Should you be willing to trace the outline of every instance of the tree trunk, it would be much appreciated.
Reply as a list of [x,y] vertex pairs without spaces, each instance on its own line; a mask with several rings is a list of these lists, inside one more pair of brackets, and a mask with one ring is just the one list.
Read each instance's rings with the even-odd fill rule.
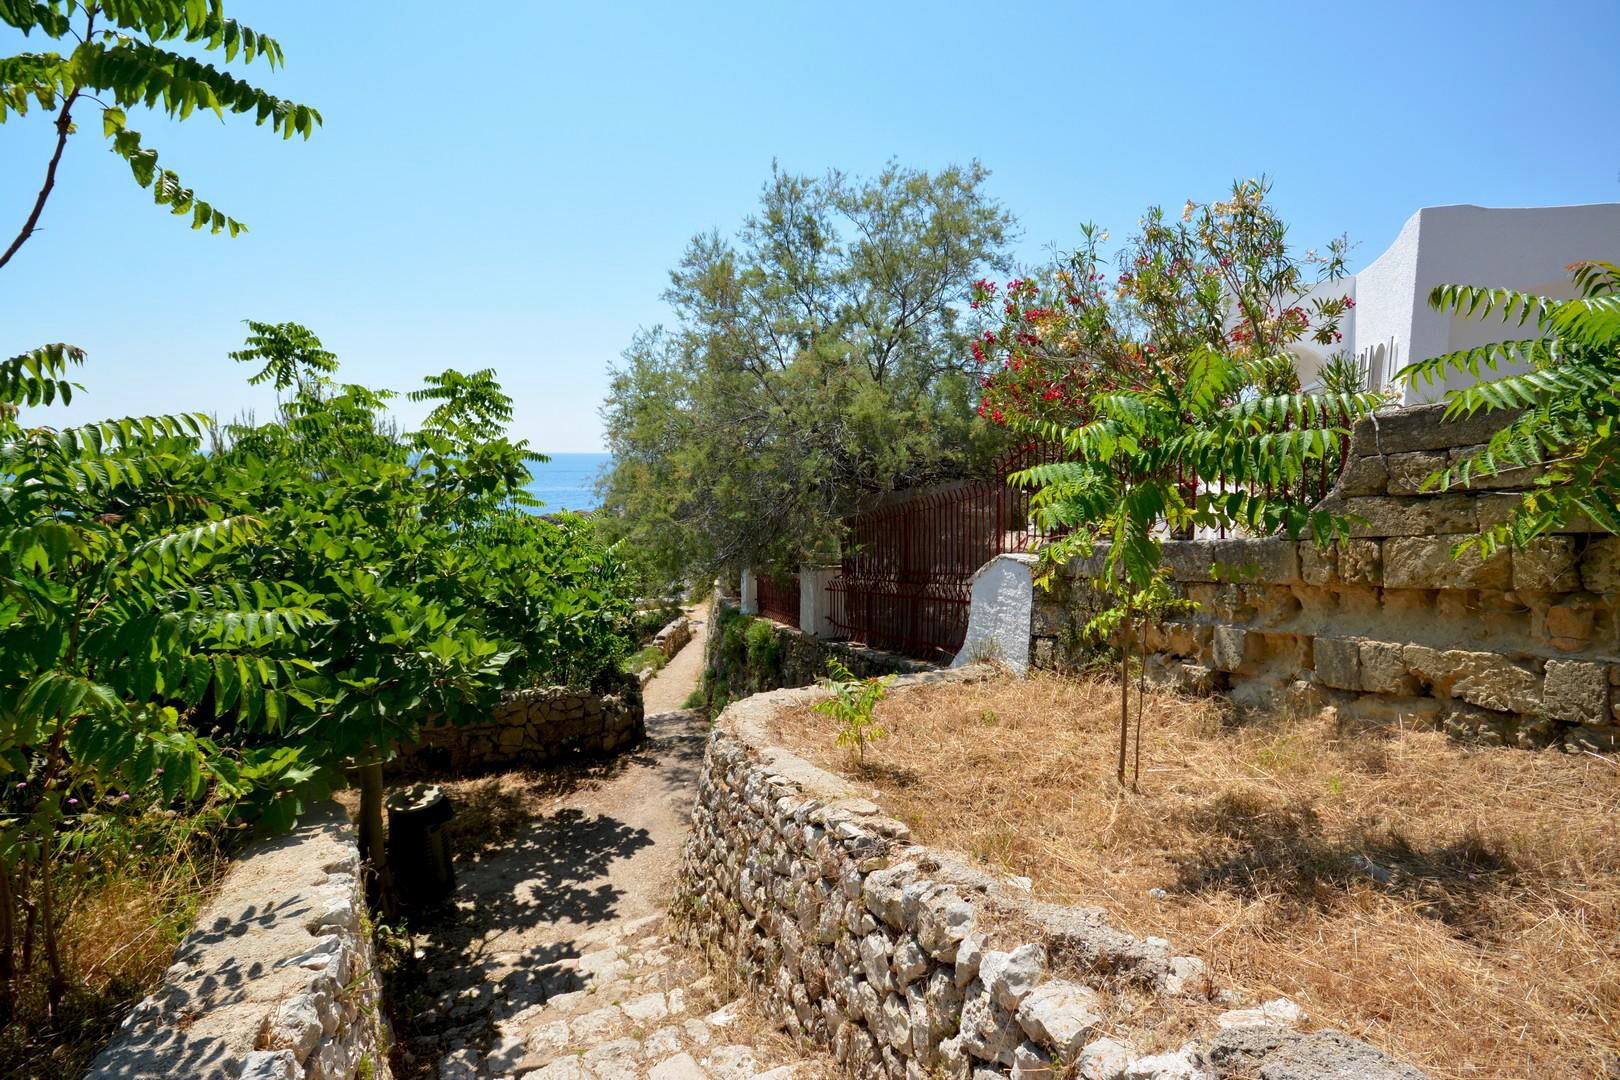
[[10,864],[0,858],[0,1031],[9,1026],[15,1018],[17,1001],[16,970],[16,934],[12,876]]
[[1136,791],[1139,782],[1141,741],[1145,707],[1145,687],[1146,655],[1145,645],[1147,634],[1147,626],[1148,614],[1144,611],[1141,631],[1137,638],[1139,666],[1138,701],[1137,721],[1135,726],[1132,783],[1132,788]]
[[50,855],[51,837],[42,840],[40,859],[40,912],[41,930],[49,974],[47,994],[48,1012],[52,1022],[56,1021],[59,1005],[68,987],[62,970],[57,933],[57,914],[55,910],[54,887],[52,880],[53,866]]
[[1119,740],[1116,775],[1117,782],[1123,787],[1126,782],[1126,771],[1129,731],[1129,661],[1131,653],[1132,624],[1130,608],[1128,604],[1121,622],[1120,665],[1120,679],[1121,685],[1120,704]]
[[383,786],[382,767],[379,761],[357,767],[361,796],[358,827],[358,840],[361,853],[371,872],[370,879],[374,895],[370,897],[374,909],[382,914],[384,922],[392,923],[397,921],[398,907],[387,864],[383,827]]

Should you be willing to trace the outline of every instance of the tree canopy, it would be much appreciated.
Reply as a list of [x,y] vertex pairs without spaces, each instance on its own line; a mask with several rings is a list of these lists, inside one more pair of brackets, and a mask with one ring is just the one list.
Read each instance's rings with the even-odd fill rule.
[[85,105],[100,109],[100,128],[112,151],[128,163],[133,179],[176,216],[189,217],[192,228],[236,235],[246,227],[183,185],[175,170],[158,166],[158,155],[129,124],[131,110],[142,108],[182,121],[202,109],[222,119],[228,113],[252,116],[255,122],[288,139],[296,134],[308,138],[323,119],[315,109],[277,96],[174,46],[248,65],[257,60],[272,69],[284,63],[279,42],[225,16],[222,0],[0,0],[0,21],[29,36],[73,44],[66,52],[47,50],[0,58],[0,123],[27,114],[32,106],[53,113],[56,135],[40,189],[18,234],[0,254],[0,266],[6,265],[37,228],[55,183],[68,138],[78,131],[75,109]]
[[713,232],[694,237],[674,271],[666,295],[676,322],[639,333],[616,370],[604,417],[616,465],[604,484],[606,514],[670,580],[688,579],[741,562],[788,564],[836,542],[838,519],[879,494],[961,475],[984,460],[996,434],[975,416],[977,397],[962,317],[974,278],[1007,268],[1013,218],[983,190],[989,171],[976,163],[930,173],[891,164],[873,178],[795,175],[773,167],[756,211],[732,237]]

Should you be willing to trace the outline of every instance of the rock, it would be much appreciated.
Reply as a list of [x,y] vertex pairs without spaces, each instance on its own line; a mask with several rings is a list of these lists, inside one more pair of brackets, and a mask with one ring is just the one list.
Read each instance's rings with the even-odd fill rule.
[[1574,724],[1598,724],[1609,720],[1609,696],[1608,673],[1604,666],[1596,663],[1580,661],[1548,660],[1541,706],[1545,714],[1555,719]]
[[980,979],[999,1003],[1009,1009],[1017,1008],[1022,999],[1032,991],[1045,973],[1047,960],[1045,949],[1036,944],[1025,944],[1009,952],[993,951],[986,953],[980,965]]
[[553,1062],[537,1070],[522,1074],[521,1080],[585,1080],[586,1074],[578,1058],[566,1057]]
[[1173,1052],[1147,1056],[1135,1059],[1126,1068],[1123,1074],[1124,1080],[1214,1080],[1214,1076],[1199,1064],[1197,1052],[1190,1045]]
[[[758,1070],[758,1063],[753,1049],[747,1045],[733,1044],[718,1047],[711,1051],[702,1062],[702,1066],[718,1080],[749,1080]],[[634,1073],[623,1074],[629,1076]]]
[[1285,1043],[1263,1058],[1258,1074],[1261,1080],[1427,1080],[1425,1074],[1412,1066],[1394,1061],[1370,1045],[1336,1032],[1326,1031],[1304,1036],[1293,1042]]
[[649,1024],[667,1017],[670,1011],[664,995],[660,993],[651,993],[624,1003],[621,1008],[625,1015],[633,1021],[643,1024]]
[[1570,592],[1581,589],[1581,578],[1574,538],[1568,536],[1538,537],[1523,548],[1512,550],[1512,588],[1516,591]]
[[1060,1073],[1049,1054],[1034,1042],[1026,1041],[1015,1049],[1013,1065],[1010,1076],[1015,1080],[1056,1080]]
[[1546,611],[1544,619],[1544,628],[1547,639],[1552,646],[1562,652],[1577,652],[1585,650],[1590,645],[1597,613],[1591,606],[1581,603],[1551,605]]
[[691,1055],[683,1052],[661,1060],[648,1071],[648,1080],[708,1080],[708,1074],[703,1071]]
[[1303,1021],[1306,1015],[1299,1005],[1285,998],[1275,998],[1256,1007],[1226,1011],[1217,1017],[1217,1025],[1222,1028],[1230,1028],[1259,1025],[1295,1025]]
[[1164,993],[1171,995],[1200,992],[1206,989],[1207,967],[1200,958],[1188,956],[1176,956],[1171,958],[1169,971],[1161,981],[1161,988]]
[[1217,626],[1213,629],[1212,644],[1212,666],[1217,671],[1234,672],[1240,669],[1246,659],[1248,632],[1240,627]]
[[623,1038],[597,1045],[581,1056],[580,1063],[587,1074],[604,1080],[615,1080],[636,1075],[641,1047],[637,1039]]
[[906,1051],[911,1041],[911,1029],[910,1012],[905,1000],[895,993],[890,993],[884,999],[873,1027],[876,1035],[897,1051]]
[[267,1048],[273,1050],[290,1049],[300,1061],[306,1058],[322,1038],[324,1027],[321,1016],[311,995],[301,994],[289,999],[276,1008],[268,1021]]
[[1053,980],[1039,986],[1024,997],[1017,1008],[1017,1018],[1026,1033],[1034,1040],[1045,1042],[1066,1059],[1074,1057],[1102,1021],[1102,1006],[1098,994],[1090,988],[1067,981]]
[[979,977],[982,960],[987,951],[984,935],[970,932],[960,943],[955,962],[955,982],[958,988],[964,988]]
[[1444,451],[1416,451],[1388,456],[1385,461],[1388,477],[1386,491],[1392,495],[1418,495],[1428,491],[1439,492],[1440,488],[1426,488],[1426,483],[1432,474],[1445,469],[1449,464],[1449,455]]
[[922,949],[935,959],[947,963],[955,961],[961,941],[973,930],[976,920],[973,907],[952,892],[933,897],[924,905],[917,919],[917,937]]
[[1011,1066],[1015,1048],[1024,1041],[1024,1033],[1010,1009],[999,1003],[981,981],[976,981],[968,986],[962,1012],[960,1038],[961,1047],[978,1059]]
[[892,969],[898,986],[902,988],[928,972],[929,961],[917,941],[908,937],[895,949]]
[[1081,1049],[1077,1059],[1079,1075],[1083,1080],[1121,1080],[1133,1057],[1133,1050],[1128,1045],[1110,1038],[1103,1038],[1087,1044]]
[[1314,639],[1312,647],[1314,660],[1316,681],[1326,686],[1347,690],[1361,690],[1360,659],[1360,643],[1354,640],[1318,636]]
[[1377,496],[1330,498],[1320,504],[1320,509],[1364,519],[1350,525],[1351,536],[1356,538],[1413,536],[1422,537],[1473,533],[1477,531],[1475,504],[1478,500],[1474,496],[1446,494],[1429,496]]
[[1455,540],[1449,536],[1402,536],[1387,540],[1383,546],[1383,585],[1389,588],[1452,589],[1473,588],[1507,590],[1511,583],[1511,553],[1506,547],[1486,557],[1482,557],[1477,547],[1471,547],[1454,556]]
[[247,1054],[243,1061],[239,1080],[302,1080],[303,1072],[292,1050],[283,1049],[276,1051],[257,1051]]

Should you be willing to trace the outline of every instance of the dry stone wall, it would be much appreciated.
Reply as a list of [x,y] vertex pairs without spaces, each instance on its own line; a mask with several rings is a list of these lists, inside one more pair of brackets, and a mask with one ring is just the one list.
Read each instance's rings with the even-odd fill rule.
[[[1216,995],[1198,958],[1177,955],[1165,939],[1135,937],[1110,926],[1100,910],[1047,905],[970,864],[962,855],[914,845],[905,824],[887,817],[846,782],[771,744],[770,727],[778,710],[823,697],[817,688],[759,694],[725,709],[711,735],[672,910],[682,937],[734,969],[792,1035],[829,1050],[849,1075],[893,1080],[1084,1077],[1088,1080],[1214,1080],[1258,1076],[1273,1080],[1420,1080],[1424,1074],[1340,1033],[1298,1031],[1299,1010],[1284,1000],[1222,1012],[1206,1035],[1170,1052],[1146,1053],[1133,1046],[1132,1027],[1152,1020],[1154,1003],[1184,995],[1207,1001]],[[983,677],[984,668],[903,676],[896,688]]]
[[640,742],[645,733],[640,684],[630,677],[608,693],[595,693],[560,687],[543,687],[507,693],[486,722],[425,727],[417,745],[403,749],[391,768],[395,774],[430,773],[470,773],[519,765],[539,765],[574,756],[595,757],[612,753]]
[[712,700],[722,693],[727,701],[768,690],[811,685],[827,676],[829,660],[836,659],[860,678],[931,671],[936,665],[850,642],[827,640],[761,616],[743,616],[736,607],[717,600],[711,607],[705,657],[705,683]]
[[158,988],[131,1011],[110,1046],[94,1061],[86,1080],[343,1080],[389,1077],[371,944],[363,923],[364,901],[358,881],[359,854],[345,811],[326,803],[292,833],[252,847],[233,864],[213,901],[205,906]]
[[[1361,518],[1349,540],[1330,549],[1276,539],[1166,542],[1164,556],[1178,594],[1197,603],[1199,610],[1152,626],[1147,639],[1150,674],[1195,692],[1228,691],[1240,705],[1332,707],[1348,718],[1416,722],[1499,743],[1614,751],[1620,737],[1620,538],[1574,532],[1540,539],[1526,549],[1452,558],[1452,547],[1467,535],[1505,518],[1535,475],[1528,470],[1463,491],[1425,495],[1422,482],[1435,470],[1476,451],[1501,421],[1493,416],[1444,423],[1438,406],[1373,414],[1352,430],[1349,463],[1322,507]],[[1080,663],[1091,649],[1078,632],[1098,603],[1086,582],[1096,572],[1092,561],[1076,561],[1052,590],[1034,593],[1031,659],[1037,667],[1060,668]]]

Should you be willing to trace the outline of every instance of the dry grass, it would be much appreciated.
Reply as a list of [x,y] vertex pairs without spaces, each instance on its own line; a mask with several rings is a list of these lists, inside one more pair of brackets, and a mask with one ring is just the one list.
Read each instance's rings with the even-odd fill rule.
[[46,1007],[47,968],[37,939],[32,967],[19,980],[19,1019],[0,1032],[0,1077],[78,1077],[107,1043],[130,1008],[157,984],[202,903],[211,895],[226,867],[226,855],[208,818],[154,812],[88,847],[80,857],[61,866],[56,878],[64,913],[59,939],[69,989],[53,1023]]
[[1443,1078],[1607,1076],[1620,1050],[1620,763],[1601,757],[1462,746],[1435,732],[1385,728],[1346,730],[1321,717],[1229,723],[1213,703],[1152,695],[1147,706],[1139,792],[1122,792],[1114,783],[1118,683],[1038,677],[919,689],[890,699],[877,712],[892,737],[868,747],[864,770],[833,745],[832,721],[803,708],[781,718],[778,735],[817,762],[873,783],[885,807],[910,825],[921,842],[964,851],[1005,872],[1029,876],[1042,899],[1105,907],[1119,926],[1139,934],[1158,934],[1212,964],[1217,981],[1259,1000],[1283,994],[1303,1004],[1315,1025],[1337,1027]]

